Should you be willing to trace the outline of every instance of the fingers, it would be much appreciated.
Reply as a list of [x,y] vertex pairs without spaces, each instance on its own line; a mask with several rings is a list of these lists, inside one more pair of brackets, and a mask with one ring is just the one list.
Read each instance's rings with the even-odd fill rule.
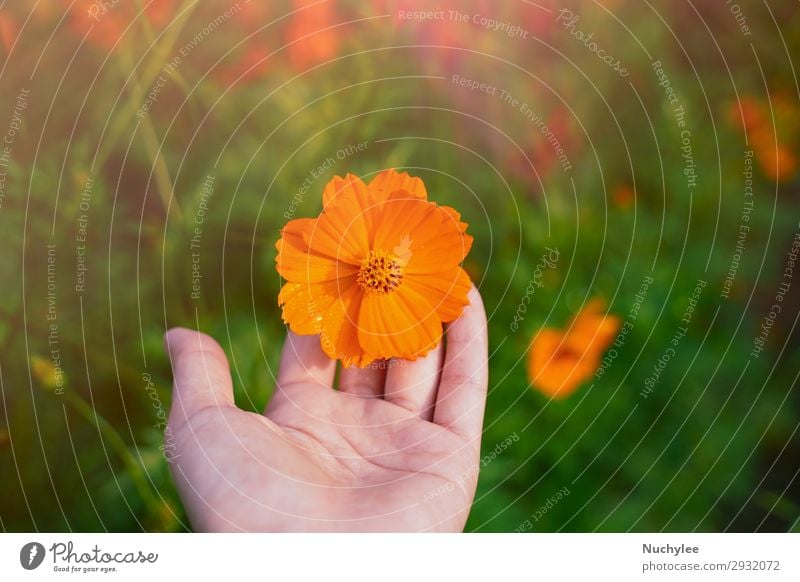
[[425,420],[431,420],[433,416],[433,408],[440,375],[444,352],[442,342],[437,347],[425,356],[414,361],[392,360],[387,375],[385,390],[385,399],[412,412]]
[[312,382],[328,387],[332,386],[335,373],[335,362],[326,356],[322,349],[319,336],[301,336],[289,331],[283,347],[277,381],[278,387],[284,387],[292,385]]
[[231,375],[226,355],[217,342],[204,333],[182,328],[172,328],[165,336],[165,347],[172,365],[174,380],[174,389],[169,422],[174,427],[183,426],[198,411],[211,407],[235,406],[234,402]]
[[487,323],[483,303],[477,289],[473,286],[469,293],[470,305],[466,307],[460,318],[448,326],[446,337],[447,342],[445,359],[435,407],[434,422],[450,429],[469,440],[474,440],[478,445],[480,440],[488,381],[488,348]]
[[340,372],[339,391],[357,396],[372,397],[381,397],[384,392],[384,386],[386,378],[386,361],[377,361],[365,368],[349,367],[351,368],[342,368]]

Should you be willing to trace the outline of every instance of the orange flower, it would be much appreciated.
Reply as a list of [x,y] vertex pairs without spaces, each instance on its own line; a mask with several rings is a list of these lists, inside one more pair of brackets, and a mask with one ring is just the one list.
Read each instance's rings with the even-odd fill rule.
[[[770,95],[767,102],[761,101],[752,96],[745,95],[739,101],[729,104],[728,118],[734,126],[748,134],[759,165],[764,175],[774,181],[783,181],[793,177],[798,167],[798,159],[786,142],[795,142],[800,131],[800,113],[790,100],[781,95]],[[775,122],[773,127],[773,115]]]
[[589,302],[573,320],[571,326],[566,330],[544,328],[534,337],[528,356],[528,370],[530,381],[545,394],[554,398],[564,398],[571,394],[597,370],[603,354],[615,337],[620,327],[620,320],[612,315],[603,315],[603,301],[595,299]]
[[314,65],[334,58],[339,51],[340,37],[337,28],[332,28],[335,24],[335,13],[331,2],[311,6],[303,9],[304,5],[308,4],[308,0],[295,0],[294,5],[298,11],[291,18],[287,25],[286,34],[287,50],[289,59],[296,69],[306,69]]
[[793,176],[797,168],[797,160],[793,152],[783,144],[778,141],[778,136],[771,131],[769,127],[753,130],[751,140],[755,153],[763,174],[775,182],[786,180]]
[[753,131],[765,125],[765,117],[762,106],[755,97],[748,95],[744,95],[740,100],[729,103],[728,114],[729,121],[736,127],[744,131]]
[[614,204],[621,209],[626,209],[631,207],[635,200],[635,193],[633,188],[630,185],[625,184],[619,185],[613,189],[612,194]]
[[11,14],[5,11],[0,11],[0,41],[6,53],[10,53],[12,47],[17,39],[18,33],[18,27],[14,18]]
[[68,13],[68,22],[73,33],[81,37],[86,35],[89,43],[110,50],[120,39],[130,21],[126,21],[122,16],[122,7],[107,7],[101,3],[96,3],[92,0],[78,0],[73,3],[62,0]]
[[391,170],[380,172],[367,186],[357,176],[334,177],[323,190],[323,210],[319,217],[292,220],[283,229],[277,245],[277,271],[288,281],[281,290],[278,299],[283,311],[283,319],[295,333],[303,335],[319,334],[324,353],[348,366],[364,367],[377,359],[395,357],[411,360],[423,355],[438,345],[442,337],[442,324],[457,319],[468,302],[467,295],[472,282],[460,265],[471,247],[472,237],[465,233],[467,227],[455,210],[428,201],[425,187],[421,179]]
[[535,167],[535,174],[541,179],[546,179],[556,168],[566,171],[571,165],[571,159],[583,149],[583,141],[580,133],[572,120],[572,115],[568,109],[561,105],[556,105],[549,113],[542,127],[542,132],[538,131],[533,132],[524,138],[523,149],[527,151],[527,157],[518,156],[514,153],[510,162],[511,170],[524,179],[533,180],[534,175],[531,164]]
[[[160,28],[170,23],[177,14],[179,6],[175,0],[154,0],[145,6],[144,11],[145,16],[153,26]],[[135,3],[133,6],[136,7]]]
[[247,83],[255,81],[263,76],[268,69],[267,64],[270,52],[262,46],[252,45],[245,50],[230,66],[220,68],[216,74],[217,79],[227,86],[235,83]]

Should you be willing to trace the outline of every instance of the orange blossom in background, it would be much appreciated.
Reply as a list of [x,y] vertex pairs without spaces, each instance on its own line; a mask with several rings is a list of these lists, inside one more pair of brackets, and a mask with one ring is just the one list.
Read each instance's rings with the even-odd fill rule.
[[543,393],[554,398],[565,398],[575,391],[580,385],[592,376],[600,365],[603,354],[614,339],[620,327],[620,321],[616,316],[603,314],[603,301],[596,299],[589,302],[574,318],[570,326],[565,330],[546,327],[539,331],[534,338],[528,354],[528,370],[530,381]]

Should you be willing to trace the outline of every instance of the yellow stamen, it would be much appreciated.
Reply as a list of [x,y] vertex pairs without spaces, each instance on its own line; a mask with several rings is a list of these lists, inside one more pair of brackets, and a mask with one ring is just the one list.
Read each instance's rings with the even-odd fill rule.
[[403,275],[403,269],[395,256],[379,250],[372,250],[366,258],[362,259],[357,281],[361,288],[368,292],[386,294],[398,288],[402,281]]

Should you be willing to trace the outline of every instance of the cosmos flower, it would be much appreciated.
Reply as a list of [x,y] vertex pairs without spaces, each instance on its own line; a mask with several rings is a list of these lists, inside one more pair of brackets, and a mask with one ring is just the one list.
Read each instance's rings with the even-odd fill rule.
[[341,360],[344,366],[364,367],[376,360],[394,357],[413,360],[437,346],[442,338],[443,324],[457,319],[467,304],[471,281],[460,265],[472,245],[472,237],[465,233],[467,227],[455,210],[428,201],[425,187],[421,179],[386,169],[366,185],[357,176],[334,177],[323,190],[323,210],[319,217],[292,220],[283,229],[277,245],[277,271],[288,281],[278,294],[284,320],[295,333],[303,335],[320,334],[322,350],[331,358]]
[[792,150],[783,144],[776,141],[775,136],[769,132],[755,132],[752,141],[757,159],[764,175],[775,182],[786,181],[793,177],[798,167],[798,160]]
[[332,2],[310,5],[308,0],[294,0],[293,5],[296,11],[290,18],[285,30],[286,48],[289,60],[297,70],[304,70],[317,64],[333,59],[338,53],[341,42],[339,29],[335,28],[337,17]]
[[794,176],[800,163],[790,144],[796,143],[800,132],[800,113],[791,100],[781,95],[771,95],[764,101],[750,95],[746,95],[728,106],[728,118],[732,125],[746,134],[762,172],[768,178],[777,182],[788,180]]
[[621,209],[627,209],[634,205],[635,197],[635,192],[632,186],[628,184],[620,184],[612,189],[612,198],[614,205]]
[[12,47],[16,41],[18,34],[18,26],[14,17],[8,12],[4,11],[0,11],[0,44],[3,48],[5,53],[10,53]]
[[737,101],[729,103],[727,114],[729,122],[734,126],[744,131],[753,131],[765,125],[766,121],[761,103],[753,96],[749,95],[744,95]]
[[600,365],[602,356],[615,337],[620,327],[620,321],[616,316],[603,314],[603,301],[596,299],[589,302],[574,318],[570,326],[565,330],[544,327],[534,338],[528,354],[528,368],[529,378],[533,385],[548,396],[555,398],[565,398],[575,391],[580,385],[592,376]]
[[525,152],[525,157],[505,147],[505,151],[512,151],[508,161],[508,169],[522,179],[533,182],[536,175],[541,180],[546,180],[555,172],[568,172],[572,167],[572,160],[581,153],[585,146],[585,140],[569,109],[560,104],[553,106],[546,115],[539,112],[548,106],[536,104],[528,109],[526,115],[537,130],[528,132],[520,141],[520,145]]
[[215,72],[215,76],[220,82],[226,86],[236,83],[244,84],[259,80],[269,70],[267,65],[270,53],[267,49],[256,44],[251,44],[241,55],[234,59],[232,65],[219,67]]

